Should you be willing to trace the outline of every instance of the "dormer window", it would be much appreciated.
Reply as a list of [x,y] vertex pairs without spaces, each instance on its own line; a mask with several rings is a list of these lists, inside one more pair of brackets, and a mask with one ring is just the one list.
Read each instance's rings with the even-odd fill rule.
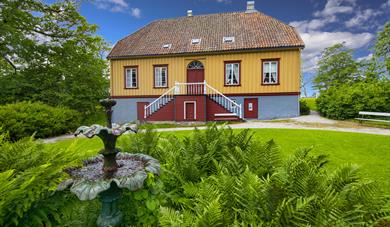
[[201,40],[202,39],[192,39],[191,42],[191,44],[200,44]]
[[223,37],[223,43],[233,43],[235,41],[235,37]]
[[161,47],[165,48],[169,48],[167,49],[171,48],[172,44],[165,44]]

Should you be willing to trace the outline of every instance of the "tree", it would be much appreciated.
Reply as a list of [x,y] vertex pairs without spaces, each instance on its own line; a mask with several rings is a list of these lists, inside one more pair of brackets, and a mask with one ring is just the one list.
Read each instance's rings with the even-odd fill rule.
[[384,26],[383,31],[382,31],[378,33],[376,42],[375,47],[375,56],[383,60],[383,64],[384,63],[388,73],[389,76],[390,72],[390,22],[389,22]]
[[321,58],[318,63],[318,69],[317,74],[313,81],[314,87],[320,90],[328,89],[329,87],[338,85],[346,83],[350,83],[356,80],[359,76],[357,75],[359,63],[355,62],[352,56],[351,50],[346,48],[343,43],[341,44],[337,44],[333,46],[326,48],[323,52]]
[[0,7],[0,88],[1,104],[25,100],[40,101],[53,105],[64,105],[87,114],[93,112],[99,99],[108,95],[107,66],[106,62],[102,57],[102,53],[107,50],[107,45],[101,37],[94,35],[98,26],[88,24],[85,18],[78,13],[78,5],[73,1],[65,0],[49,4],[39,0],[2,0]]

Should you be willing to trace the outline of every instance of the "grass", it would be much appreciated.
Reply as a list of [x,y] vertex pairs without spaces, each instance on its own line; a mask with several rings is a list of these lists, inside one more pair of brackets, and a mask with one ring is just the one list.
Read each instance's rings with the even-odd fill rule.
[[[310,130],[284,129],[254,129],[255,135],[260,141],[264,142],[273,139],[280,147],[282,155],[285,158],[298,149],[312,147],[313,149],[313,154],[327,154],[330,161],[328,165],[330,168],[349,163],[356,164],[361,167],[361,173],[363,177],[377,181],[386,193],[390,196],[390,136],[377,135],[357,133],[351,133],[330,131]],[[93,149],[97,151],[102,147],[102,143],[96,138],[91,140],[83,139],[78,139],[74,145],[81,149]],[[171,134],[181,137],[189,135],[192,131],[179,131],[175,132],[165,132],[161,134],[164,136]],[[65,147],[71,145],[74,140],[68,140],[48,145],[53,146]]]
[[316,99],[317,98],[302,98],[300,99],[305,100],[310,109],[311,110],[315,110],[315,111],[317,110],[316,101],[315,103]]
[[[358,120],[352,119],[349,121],[356,123],[354,124],[358,124],[362,126],[370,127],[383,128],[390,129],[390,123],[388,122],[382,122],[366,121],[361,121],[361,122]],[[388,120],[387,118],[386,120]]]
[[234,122],[236,121],[230,121],[226,122],[220,121],[222,122],[184,122],[176,123],[178,122],[166,123],[159,122],[142,124],[138,127],[141,129],[144,129],[151,125],[155,128],[173,128],[192,127],[200,127],[205,126],[216,123],[217,125],[228,124],[234,124],[241,123],[240,121]]

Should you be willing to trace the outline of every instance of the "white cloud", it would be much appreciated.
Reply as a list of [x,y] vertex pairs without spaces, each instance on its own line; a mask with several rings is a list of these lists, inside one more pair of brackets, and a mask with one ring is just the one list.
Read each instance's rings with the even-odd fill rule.
[[298,31],[304,33],[310,31],[316,30],[321,28],[325,26],[328,22],[326,19],[314,19],[312,20],[295,21],[288,23],[292,26],[298,29]]
[[215,0],[219,3],[225,3],[226,4],[231,3],[231,0]]
[[305,48],[302,53],[303,64],[302,67],[303,72],[314,72],[316,68],[316,65],[321,56],[321,52],[326,48],[338,43],[343,43],[344,41],[346,47],[352,49],[357,49],[365,46],[375,37],[370,33],[359,33],[355,34],[350,32],[327,32],[316,31],[307,33],[300,34],[305,43]]
[[128,7],[128,4],[123,0],[107,0],[119,6],[126,7]]
[[[356,8],[356,0],[328,0],[322,10],[317,11],[313,14],[314,18],[310,20],[296,21],[291,22],[290,25],[297,28],[300,33],[302,38],[305,43],[305,48],[302,52],[302,58],[303,62],[302,67],[303,72],[315,72],[317,63],[321,56],[322,51],[326,48],[338,43],[344,43],[347,48],[354,49],[358,49],[364,47],[373,40],[374,35],[370,33],[354,33],[346,31],[339,31],[340,25],[344,25],[349,28],[359,25],[361,29],[365,22],[369,21],[372,17],[382,14],[371,9],[361,10]],[[337,20],[340,14],[346,14],[353,17],[346,21],[347,22]],[[336,23],[338,25],[333,28],[333,31],[325,31],[327,25],[332,23]]]
[[112,11],[110,12],[115,12],[128,13],[132,16],[136,18],[140,18],[141,16],[141,9],[137,8],[129,8],[129,4],[125,1],[127,0],[97,0],[93,1],[93,3],[97,8]]
[[314,16],[319,17],[331,17],[331,18],[337,14],[349,13],[353,12],[355,4],[356,4],[356,0],[328,0],[326,4],[324,9],[320,11],[316,11],[314,14]]
[[388,0],[380,6],[382,7],[380,8],[385,9],[390,9],[390,0]]
[[337,14],[352,13],[354,9],[355,3],[356,5],[356,0],[328,0],[323,9],[314,13],[315,18],[311,20],[295,21],[291,22],[290,25],[297,28],[301,32],[307,32],[317,30],[324,27],[329,24],[337,21]]
[[361,11],[357,11],[356,15],[347,21],[345,23],[346,27],[350,28],[355,27],[359,27],[368,28],[369,24],[373,25],[373,23],[364,23],[371,19],[371,20],[375,17],[381,14],[381,11],[370,9],[366,9]]
[[92,2],[100,9],[104,9],[109,10],[113,12],[125,12],[128,8],[129,7],[126,1],[124,0],[96,0]]
[[372,53],[371,53],[366,56],[362,56],[364,57],[357,58],[357,61],[366,61],[372,59],[373,55]]
[[141,16],[141,10],[138,8],[131,8],[131,15],[136,18],[140,18]]

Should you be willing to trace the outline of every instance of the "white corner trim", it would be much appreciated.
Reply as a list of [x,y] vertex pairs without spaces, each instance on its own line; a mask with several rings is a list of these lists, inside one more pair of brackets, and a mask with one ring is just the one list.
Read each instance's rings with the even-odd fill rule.
[[184,119],[187,120],[186,117],[186,104],[189,103],[193,103],[194,105],[194,120],[198,119],[196,117],[196,101],[184,101]]

